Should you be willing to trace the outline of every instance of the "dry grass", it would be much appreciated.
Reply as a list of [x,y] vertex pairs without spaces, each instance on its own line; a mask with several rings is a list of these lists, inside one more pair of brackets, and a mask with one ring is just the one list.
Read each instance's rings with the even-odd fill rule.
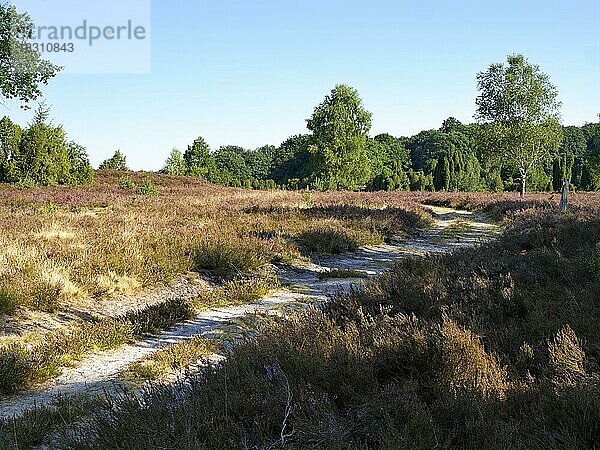
[[[430,224],[430,214],[410,200],[387,194],[315,193],[309,205],[303,193],[278,191],[260,192],[214,186],[197,179],[148,174],[97,173],[95,185],[83,187],[58,187],[18,190],[6,185],[0,186],[0,317],[5,322],[24,320],[23,324],[0,330],[7,345],[0,346],[0,392],[9,392],[48,379],[89,350],[117,346],[129,339],[150,322],[164,320],[156,329],[175,323],[168,310],[160,311],[153,318],[143,315],[128,317],[126,325],[118,318],[95,323],[98,303],[116,301],[121,296],[130,296],[147,287],[169,284],[182,274],[192,271],[203,272],[219,285],[191,302],[196,309],[251,302],[269,293],[278,282],[269,275],[270,263],[292,260],[314,252],[346,251]],[[32,323],[40,311],[48,317],[70,317],[46,336],[37,336],[34,351],[27,344],[28,316]],[[324,236],[316,247],[311,236]],[[95,302],[93,315],[85,307]],[[331,237],[342,236],[338,244]],[[141,191],[133,185],[149,188]]]
[[122,379],[138,385],[151,381],[167,380],[189,368],[190,366],[208,358],[222,349],[217,342],[199,337],[195,337],[187,341],[171,345],[154,353],[141,361],[137,361],[129,365],[120,375]]
[[132,341],[136,337],[166,329],[174,324],[191,318],[194,312],[188,304],[181,301],[175,300],[150,306],[140,310],[130,312],[121,317],[108,319],[96,322],[89,322],[73,325],[66,329],[47,334],[32,344],[26,344],[17,341],[0,347],[0,394],[8,394],[45,381],[58,375],[61,369],[71,365],[89,351],[111,349]]
[[[147,286],[171,282],[180,274],[194,270],[208,270],[227,279],[257,269],[272,261],[285,261],[299,257],[301,251],[322,251],[327,252],[351,250],[357,246],[380,241],[389,235],[401,233],[412,227],[425,226],[430,220],[429,214],[410,200],[386,194],[314,194],[314,207],[308,209],[301,193],[277,191],[259,192],[217,187],[196,179],[142,174],[132,174],[132,182],[139,184],[144,180],[156,185],[160,192],[158,196],[137,195],[119,187],[120,173],[98,173],[95,186],[73,188],[59,187],[20,191],[7,186],[0,186],[0,314],[12,314],[20,307],[54,312],[83,298],[102,299],[117,295],[130,295]],[[340,245],[314,245],[310,236],[344,236]]]

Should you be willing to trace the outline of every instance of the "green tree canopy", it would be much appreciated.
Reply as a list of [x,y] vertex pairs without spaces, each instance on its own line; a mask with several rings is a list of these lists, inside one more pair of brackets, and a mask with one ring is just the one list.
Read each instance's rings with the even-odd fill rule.
[[364,108],[362,102],[356,90],[346,85],[337,85],[325,98],[323,102],[315,108],[313,115],[307,121],[307,127],[312,132],[311,161],[314,176],[321,188],[359,190],[365,187],[371,175],[370,166],[366,149],[367,135],[371,127],[371,113]]
[[240,182],[251,179],[251,169],[246,165],[247,150],[241,147],[232,145],[222,146],[215,155],[215,160],[217,169],[230,175],[232,179]]
[[45,84],[58,73],[61,68],[41,58],[40,53],[31,49],[28,44],[28,40],[33,36],[34,26],[29,16],[25,13],[19,13],[15,7],[11,5],[0,3],[0,92],[5,99],[16,99],[25,104],[40,97],[41,93],[40,86]]
[[251,178],[255,180],[265,180],[269,178],[271,173],[273,158],[276,152],[276,147],[271,145],[267,145],[252,151],[246,152],[245,157],[245,162],[250,172]]
[[122,154],[120,150],[116,150],[112,157],[102,162],[99,167],[99,170],[114,170],[125,171],[129,170],[126,163],[126,157]]
[[187,175],[189,175],[207,178],[208,174],[216,170],[216,166],[208,144],[202,136],[194,140],[192,145],[188,147],[183,156],[185,163]]
[[183,155],[180,150],[174,148],[165,162],[165,164],[161,171],[161,173],[172,175],[186,175],[187,172],[186,165]]
[[413,169],[417,171],[426,171],[428,163],[433,160],[437,160],[446,150],[449,146],[447,134],[438,130],[427,130],[421,132],[409,139],[407,146],[410,152],[410,157]]
[[309,148],[311,141],[311,136],[307,134],[291,136],[281,144],[273,158],[271,176],[277,183],[286,184],[290,180],[295,180],[299,182],[309,176],[309,167],[310,155]]
[[530,64],[523,55],[508,55],[507,64],[493,63],[486,71],[478,73],[477,80],[479,94],[476,100],[477,111],[475,117],[479,122],[490,124],[487,128],[492,144],[485,147],[492,152],[489,157],[501,159],[502,164],[517,169],[521,179],[521,196],[525,194],[527,177],[534,168],[552,157],[553,152],[558,148],[562,138],[562,129],[559,124],[559,112],[560,104],[557,99],[557,89],[537,65]]
[[16,163],[19,159],[19,144],[24,130],[5,116],[0,122],[0,181],[5,182],[16,182],[21,177]]
[[93,170],[89,162],[85,148],[74,142],[67,141],[65,132],[61,126],[55,126],[48,122],[49,109],[41,104],[36,111],[34,119],[26,129],[21,128],[6,117],[0,121],[0,182],[23,183],[29,185],[82,184],[90,183],[93,179]]

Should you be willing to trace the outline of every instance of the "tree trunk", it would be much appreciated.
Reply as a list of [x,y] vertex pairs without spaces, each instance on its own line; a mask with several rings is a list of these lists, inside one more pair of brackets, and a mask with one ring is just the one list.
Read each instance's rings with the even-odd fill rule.
[[524,198],[526,191],[526,187],[527,171],[525,171],[521,170],[521,188],[520,197],[523,198]]

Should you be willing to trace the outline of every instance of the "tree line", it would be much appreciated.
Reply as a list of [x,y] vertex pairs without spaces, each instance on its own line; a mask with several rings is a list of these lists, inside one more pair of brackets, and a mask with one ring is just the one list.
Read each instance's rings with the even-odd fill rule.
[[309,133],[290,137],[277,147],[269,145],[252,150],[236,146],[224,146],[213,152],[202,137],[198,138],[183,152],[174,148],[161,171],[165,174],[199,176],[211,182],[231,186],[265,189],[278,187],[289,189],[343,190],[520,191],[523,196],[527,186],[534,191],[555,191],[560,189],[565,181],[576,190],[600,190],[600,123],[589,123],[582,126],[561,126],[556,88],[538,66],[530,63],[523,55],[508,55],[506,64],[496,63],[477,75],[479,94],[476,100],[476,123],[464,124],[451,116],[437,129],[427,130],[410,137],[395,137],[385,133],[370,138],[372,114],[365,109],[357,90],[345,85],[337,85],[306,121]]
[[[311,134],[292,136],[278,146],[268,145],[252,150],[236,146],[224,146],[213,152],[203,138],[199,137],[183,152],[173,148],[161,172],[173,175],[192,175],[221,185],[261,189],[281,188],[286,189],[333,189],[403,191],[517,191],[521,189],[521,175],[518,170],[487,155],[485,127],[478,124],[464,124],[451,116],[437,129],[423,131],[411,137],[395,137],[385,133],[365,140],[364,153],[358,153],[356,167],[348,163],[346,170],[340,163],[328,165],[319,152],[317,161]],[[526,179],[529,189],[535,191],[556,191],[561,189],[563,180],[567,179],[571,187],[578,190],[600,190],[600,123],[589,123],[582,126],[562,126],[561,130],[563,137],[557,149],[530,170]]]
[[55,185],[60,184],[67,185],[88,184],[93,181],[94,170],[90,164],[85,148],[68,138],[62,126],[56,126],[48,121],[49,111],[42,103],[37,110],[32,121],[27,127],[23,128],[6,117],[0,120],[0,182],[11,183],[25,187],[31,187],[37,185]]

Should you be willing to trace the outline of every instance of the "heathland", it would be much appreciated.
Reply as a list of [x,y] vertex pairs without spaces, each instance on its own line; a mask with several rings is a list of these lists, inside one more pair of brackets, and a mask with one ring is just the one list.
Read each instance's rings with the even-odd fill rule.
[[[129,174],[135,184],[147,179],[161,194],[141,195],[122,186],[123,173],[99,172],[93,186],[41,188],[26,191],[2,187],[3,275],[1,288],[3,331],[0,364],[3,395],[38,386],[89,353],[114,348],[187,319],[198,309],[255,301],[278,287],[275,268],[408,236],[433,224],[425,203],[483,212],[504,227],[498,239],[448,254],[406,257],[397,261],[390,271],[349,291],[341,291],[324,304],[279,317],[263,317],[248,334],[223,348],[219,342],[202,338],[167,348],[127,369],[130,380],[166,380],[138,392],[98,400],[93,398],[68,399],[2,423],[2,446],[17,449],[50,441],[71,448],[241,448],[245,447],[352,448],[593,448],[600,439],[600,402],[598,320],[600,277],[600,197],[592,193],[572,195],[568,213],[559,212],[557,195],[533,194],[521,201],[514,194],[384,193],[254,191],[216,186],[197,179],[147,174]],[[208,284],[188,299],[118,308],[146,288],[172,285],[195,274]],[[177,368],[195,368],[180,382],[162,376]],[[458,239],[469,223],[457,222],[446,233]],[[215,352],[226,358],[219,363],[197,363]],[[357,276],[353,273],[333,273],[332,277]]]

